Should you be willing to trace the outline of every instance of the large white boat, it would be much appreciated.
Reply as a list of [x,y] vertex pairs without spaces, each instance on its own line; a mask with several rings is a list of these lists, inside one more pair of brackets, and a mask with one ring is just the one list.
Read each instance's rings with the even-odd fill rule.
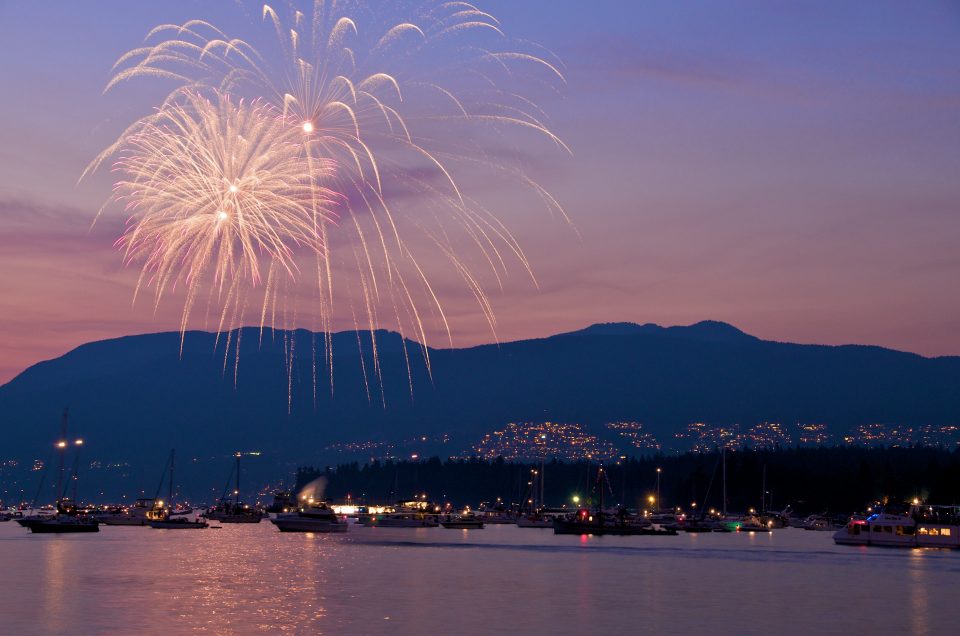
[[147,525],[147,515],[154,508],[155,500],[151,498],[141,498],[136,500],[133,506],[125,508],[116,508],[95,514],[92,516],[102,524],[112,526],[140,526]]
[[324,504],[320,504],[304,508],[292,513],[280,513],[270,521],[282,532],[303,532],[336,533],[347,532],[348,524],[346,520],[341,518],[330,508]]
[[439,514],[441,510],[441,506],[426,500],[426,494],[422,498],[400,501],[387,512],[383,514],[371,515],[363,517],[359,520],[361,526],[371,527],[414,528],[439,526]]
[[939,547],[960,548],[960,506],[935,506],[914,504],[908,511],[901,513],[883,511],[875,513],[865,519],[853,519],[843,528],[834,534],[835,543],[846,545],[867,545],[901,547]]
[[437,516],[432,514],[401,512],[394,512],[375,519],[369,524],[373,527],[406,528],[435,527],[439,527],[439,522]]

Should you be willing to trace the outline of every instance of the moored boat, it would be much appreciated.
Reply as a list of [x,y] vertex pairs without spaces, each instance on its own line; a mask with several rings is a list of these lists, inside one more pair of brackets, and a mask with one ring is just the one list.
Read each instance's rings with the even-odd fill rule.
[[306,532],[329,533],[340,533],[347,532],[349,524],[324,503],[302,508],[296,512],[281,513],[270,520],[281,532]]
[[842,545],[886,546],[891,547],[937,547],[960,548],[960,506],[939,506],[915,504],[903,512],[894,509],[877,512],[864,519],[853,519],[844,527],[833,534],[835,543]]
[[404,528],[438,527],[439,523],[436,515],[431,515],[420,513],[396,512],[394,513],[386,514],[378,518],[373,518],[373,521],[369,524],[371,527]]
[[173,501],[175,492],[174,487],[174,473],[175,451],[171,450],[169,461],[169,490],[168,499],[165,506],[163,501],[157,501],[156,505],[147,515],[147,525],[154,529],[203,529],[210,525],[203,519],[190,520],[184,515],[189,514],[189,510],[185,513],[174,516],[176,508]]
[[115,508],[100,512],[93,515],[101,524],[112,526],[142,526],[147,524],[147,515],[154,507],[155,500],[150,498],[140,498],[135,501],[133,506],[126,508]]
[[814,531],[821,531],[834,530],[835,527],[826,515],[810,515],[804,519],[800,527],[801,527],[805,530]]
[[599,499],[597,507],[593,510],[582,508],[575,513],[564,518],[558,518],[554,520],[554,533],[560,535],[587,535],[602,536],[606,535],[621,536],[641,535],[662,536],[676,536],[678,531],[634,519],[627,512],[625,508],[618,508],[616,512],[611,514],[603,510],[604,489],[608,487],[604,470],[601,466],[598,471],[595,489],[598,493]]
[[444,528],[451,529],[484,529],[484,521],[480,518],[471,514],[463,514],[465,515],[455,516],[448,515],[441,523]]
[[154,519],[148,520],[147,525],[155,529],[201,529],[206,528],[210,525],[202,519],[191,520],[183,516],[167,516],[166,518],[160,519]]
[[55,533],[59,534],[68,533],[82,533],[99,532],[99,523],[94,519],[83,516],[58,513],[57,515],[46,517],[32,517],[18,520],[22,526],[28,528],[31,532],[36,534]]
[[[87,533],[99,531],[99,524],[97,520],[86,515],[74,502],[76,498],[76,487],[78,479],[79,455],[75,456],[72,480],[74,487],[73,499],[69,499],[64,496],[64,459],[67,449],[71,446],[66,439],[68,415],[69,410],[65,409],[62,416],[60,440],[54,445],[59,452],[59,463],[57,487],[57,498],[54,515],[33,515],[17,519],[18,524],[36,534],[57,533]],[[83,439],[77,439],[73,444],[73,448],[79,449],[83,444]]]
[[[234,501],[229,501],[226,496],[226,487],[218,504],[204,512],[201,516],[207,519],[219,521],[226,524],[259,523],[264,515],[258,508],[240,502],[240,462],[241,452],[235,453],[236,463],[231,475],[235,474]],[[230,482],[228,477],[228,488]]]
[[537,512],[531,514],[518,516],[516,520],[516,525],[520,528],[537,528],[548,529],[554,527],[554,521],[555,517],[543,515]]

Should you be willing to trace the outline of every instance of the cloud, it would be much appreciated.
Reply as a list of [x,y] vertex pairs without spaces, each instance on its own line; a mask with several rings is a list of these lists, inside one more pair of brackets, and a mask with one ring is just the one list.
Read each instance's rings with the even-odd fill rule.
[[122,229],[114,218],[106,217],[94,224],[95,214],[88,210],[66,206],[57,206],[23,199],[3,198],[0,202],[0,230],[4,237],[4,255],[32,253],[88,253],[92,250],[110,248]]

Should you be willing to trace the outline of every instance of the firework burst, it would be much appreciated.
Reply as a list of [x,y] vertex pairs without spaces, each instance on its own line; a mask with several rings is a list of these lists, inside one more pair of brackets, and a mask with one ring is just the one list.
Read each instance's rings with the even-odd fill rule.
[[[161,25],[150,32],[144,45],[119,58],[107,91],[135,77],[174,81],[175,87],[157,114],[135,123],[91,165],[119,152],[131,152],[117,167],[128,175],[118,189],[133,211],[143,211],[123,240],[129,259],[144,262],[160,295],[172,281],[184,280],[191,291],[184,314],[184,329],[200,275],[212,270],[216,290],[228,280],[260,284],[264,272],[284,271],[289,279],[310,271],[320,329],[328,334],[346,316],[373,339],[372,371],[381,381],[375,330],[384,323],[420,341],[428,368],[426,321],[439,326],[452,344],[451,326],[430,272],[439,268],[460,279],[478,303],[495,338],[496,319],[486,289],[501,285],[511,259],[536,282],[526,256],[504,221],[466,192],[506,179],[535,193],[550,212],[566,217],[560,205],[512,159],[527,152],[535,137],[564,152],[569,150],[549,128],[546,115],[528,92],[558,91],[564,82],[559,61],[533,45],[512,43],[493,16],[466,2],[427,2],[412,12],[404,4],[316,0],[308,10],[264,5],[257,13],[258,35],[247,39],[232,38],[209,22],[194,20],[181,25]],[[232,107],[262,122],[262,144],[243,145],[251,166],[260,162],[251,154],[262,152],[278,165],[277,178],[262,182],[255,221],[243,230],[230,222],[227,236],[220,229],[223,188],[233,183],[209,173],[210,188],[185,180],[199,198],[192,217],[173,204],[181,193],[143,188],[142,156],[166,144],[146,173],[161,175],[161,153],[185,153],[176,162],[191,170],[198,161],[175,139],[185,127],[222,135]],[[184,93],[195,109],[202,93],[221,106],[205,125],[195,118],[169,141],[158,139],[180,115]],[[233,328],[238,323],[223,310],[220,327]],[[297,266],[301,246],[314,264]],[[327,337],[326,356],[332,388],[332,351]],[[237,313],[237,297],[226,286],[232,312]],[[273,107],[243,105],[240,97]],[[277,297],[267,294],[260,315]],[[205,139],[210,147],[227,142]]]
[[211,293],[221,298],[220,326],[224,325],[230,311],[242,304],[244,285],[255,287],[278,272],[294,278],[297,271],[295,251],[302,248],[321,256],[326,252],[317,227],[335,221],[333,196],[319,183],[332,169],[331,164],[313,161],[305,171],[301,143],[292,135],[279,112],[267,104],[248,104],[218,93],[213,100],[186,91],[127,136],[115,169],[122,175],[115,188],[114,199],[125,204],[130,216],[129,227],[117,243],[124,248],[127,262],[143,263],[137,291],[145,282],[154,286],[158,303],[164,292],[181,282],[187,289],[181,329],[185,329],[193,304],[208,282]]

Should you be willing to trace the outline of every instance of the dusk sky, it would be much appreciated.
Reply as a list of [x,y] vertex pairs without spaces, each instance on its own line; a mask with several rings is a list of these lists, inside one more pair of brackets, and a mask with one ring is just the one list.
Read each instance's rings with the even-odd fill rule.
[[[527,198],[497,195],[494,210],[525,248],[540,288],[518,270],[491,294],[500,341],[547,335],[601,322],[624,321],[687,324],[705,319],[724,320],[765,339],[828,344],[875,344],[931,355],[960,355],[960,4],[949,2],[678,3],[674,2],[491,0],[478,3],[500,19],[505,32],[546,46],[564,62],[567,85],[562,95],[540,100],[554,130],[572,149],[573,157],[546,151],[530,158],[528,168],[563,205],[577,230],[530,207]],[[114,210],[89,229],[112,186],[106,169],[77,185],[84,167],[152,104],[141,83],[102,95],[112,64],[157,24],[206,17],[228,29],[247,20],[234,2],[0,2],[0,364],[0,383],[32,364],[94,339],[178,329],[181,303],[162,301],[155,313],[150,295],[132,305],[137,269],[125,267],[113,243],[123,229],[123,217]],[[468,288],[442,288],[456,347],[493,340]]]

